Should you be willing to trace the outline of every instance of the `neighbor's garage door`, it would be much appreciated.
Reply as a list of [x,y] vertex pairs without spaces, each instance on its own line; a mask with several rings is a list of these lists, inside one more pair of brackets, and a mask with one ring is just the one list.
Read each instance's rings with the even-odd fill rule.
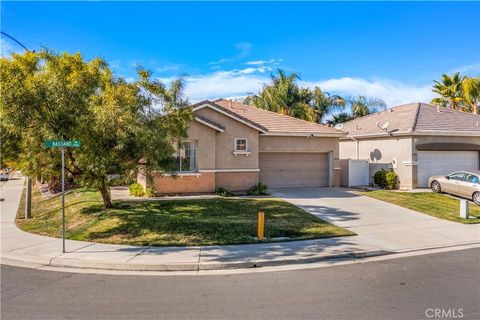
[[329,177],[328,158],[328,153],[259,153],[259,165],[260,171],[259,178],[260,182],[265,184],[271,188],[294,187],[321,187],[328,186]]
[[444,175],[449,174],[455,171],[464,170],[479,170],[479,153],[476,151],[419,151],[417,156],[418,172],[418,187],[428,187],[428,180],[431,176],[438,175]]

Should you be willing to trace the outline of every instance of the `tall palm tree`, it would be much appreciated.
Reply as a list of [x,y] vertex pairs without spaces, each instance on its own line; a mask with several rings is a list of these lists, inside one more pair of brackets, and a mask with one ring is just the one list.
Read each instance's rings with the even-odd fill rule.
[[480,99],[480,77],[464,77],[462,81],[461,86],[462,95],[465,105],[467,109],[466,111],[471,112],[478,115],[478,110]]
[[446,108],[450,108],[456,110],[460,110],[463,100],[461,89],[462,89],[462,79],[457,71],[452,77],[446,74],[442,74],[442,81],[435,81],[432,91],[439,94],[441,96],[436,98],[432,99],[432,103]]
[[312,93],[312,105],[316,112],[316,122],[321,123],[324,118],[327,114],[331,114],[334,111],[343,109],[346,103],[345,99],[340,96],[336,95],[332,95],[327,92],[323,92],[319,87],[315,87]]
[[302,88],[298,86],[296,82],[299,78],[297,73],[287,74],[279,68],[276,74],[271,74],[271,83],[265,84],[261,92],[257,95],[250,95],[244,99],[244,103],[249,105],[287,115],[314,122],[320,122],[327,113],[331,112],[332,108],[344,105],[344,101],[341,97],[323,92],[317,86],[313,91],[308,88]]
[[348,101],[351,106],[351,113],[353,118],[360,117],[370,114],[386,108],[386,105],[384,101],[378,98],[368,98],[364,96],[360,96],[353,98],[349,98]]

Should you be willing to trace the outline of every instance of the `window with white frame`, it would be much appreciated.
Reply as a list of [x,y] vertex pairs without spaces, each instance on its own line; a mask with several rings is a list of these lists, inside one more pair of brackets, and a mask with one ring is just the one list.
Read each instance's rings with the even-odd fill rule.
[[177,172],[197,172],[197,143],[193,141],[186,141],[188,142],[183,142],[182,147],[177,152]]
[[236,138],[235,141],[235,152],[247,152],[248,150],[248,142],[246,138]]

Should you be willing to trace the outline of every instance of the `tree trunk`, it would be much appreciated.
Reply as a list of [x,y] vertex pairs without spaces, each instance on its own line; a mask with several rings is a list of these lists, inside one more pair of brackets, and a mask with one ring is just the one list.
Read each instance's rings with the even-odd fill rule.
[[112,204],[110,192],[108,188],[104,182],[102,182],[99,189],[101,193],[105,209],[112,208],[113,206]]

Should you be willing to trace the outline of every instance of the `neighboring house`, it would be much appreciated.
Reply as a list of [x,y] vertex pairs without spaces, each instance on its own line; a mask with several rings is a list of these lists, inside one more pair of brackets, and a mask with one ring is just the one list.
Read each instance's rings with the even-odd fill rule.
[[348,135],[340,140],[340,159],[367,159],[370,163],[370,177],[378,170],[383,167],[393,169],[399,176],[399,189],[411,189],[419,187],[428,187],[428,177],[435,175],[443,175],[458,170],[479,170],[480,135],[479,116],[463,112],[450,110],[422,103],[415,103],[399,106],[350,121],[344,124],[343,131],[347,131]]
[[[177,152],[178,166],[178,173],[175,177],[161,172],[154,173],[153,182],[156,191],[160,193],[190,193],[213,192],[218,186],[234,191],[246,190],[259,182],[266,184],[269,188],[339,186],[339,138],[346,134],[333,128],[245,105],[224,99],[214,101],[203,101],[193,106],[195,118],[188,130],[188,137],[183,144],[183,148]],[[146,179],[141,169],[138,181],[146,186]]]

